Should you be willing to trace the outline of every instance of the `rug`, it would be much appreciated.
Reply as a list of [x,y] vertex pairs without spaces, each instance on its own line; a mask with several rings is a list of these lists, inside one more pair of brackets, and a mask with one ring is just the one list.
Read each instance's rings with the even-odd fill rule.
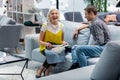
[[[8,67],[0,68],[0,73],[20,73],[22,68],[21,66],[12,66]],[[35,76],[36,72],[35,70],[25,69],[27,68],[25,68],[22,75],[23,75],[24,79],[25,80],[36,80]],[[0,80],[22,80],[22,79],[20,75],[0,75]]]

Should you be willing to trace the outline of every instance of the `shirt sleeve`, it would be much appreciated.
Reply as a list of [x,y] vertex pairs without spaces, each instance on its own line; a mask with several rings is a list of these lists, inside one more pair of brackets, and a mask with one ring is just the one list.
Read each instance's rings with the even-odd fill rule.
[[102,27],[104,25],[99,24],[96,24],[92,25],[93,29],[92,33],[93,31],[92,35],[93,34],[94,41],[95,39],[95,44],[103,44],[104,42],[104,32],[102,31],[104,31]]
[[63,23],[60,23],[61,28],[64,33],[64,28],[62,27],[64,27]]
[[47,27],[48,26],[44,23],[41,28],[41,31],[45,32]]

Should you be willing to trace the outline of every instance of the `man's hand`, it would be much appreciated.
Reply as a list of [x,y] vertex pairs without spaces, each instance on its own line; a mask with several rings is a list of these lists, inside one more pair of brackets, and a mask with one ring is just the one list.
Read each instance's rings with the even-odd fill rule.
[[73,39],[74,39],[78,37],[79,30],[77,29],[76,29],[73,34]]
[[77,38],[80,30],[81,30],[88,27],[88,24],[83,24],[85,25],[81,26],[74,31],[73,35],[73,39]]

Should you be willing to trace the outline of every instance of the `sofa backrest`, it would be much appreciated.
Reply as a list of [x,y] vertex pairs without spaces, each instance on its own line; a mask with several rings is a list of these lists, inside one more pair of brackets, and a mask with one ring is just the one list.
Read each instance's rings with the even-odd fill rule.
[[105,16],[110,13],[101,12],[96,15],[102,20],[104,20]]
[[102,20],[104,20],[105,16],[108,15],[115,14],[117,16],[115,17],[117,21],[113,21],[108,23],[109,24],[113,24],[117,22],[120,22],[120,13],[114,12],[101,12],[96,15]]
[[83,18],[81,14],[81,12],[65,12],[64,14],[65,20],[77,22],[83,22]]
[[21,29],[23,25],[5,25],[1,27],[0,30],[0,48],[16,48],[18,45],[20,37]]
[[110,31],[112,41],[119,40],[120,40],[120,35],[118,34],[120,31],[120,27],[118,26],[112,25],[108,25],[108,27]]
[[73,34],[76,28],[83,25],[83,24],[76,22],[66,21],[62,20],[64,21],[60,21],[63,23],[64,27],[63,26],[64,33],[64,37],[65,41],[67,41],[71,46],[76,44],[80,45],[84,45],[88,44],[89,39],[90,35],[89,33],[90,33],[89,29],[86,28],[86,29],[80,31],[77,39],[73,39]]
[[[108,25],[108,28],[110,32],[111,39],[112,41],[119,40],[120,40],[120,35],[117,33],[120,32],[120,27],[118,26],[112,25]],[[88,43],[90,45],[94,43],[94,41],[91,35]]]

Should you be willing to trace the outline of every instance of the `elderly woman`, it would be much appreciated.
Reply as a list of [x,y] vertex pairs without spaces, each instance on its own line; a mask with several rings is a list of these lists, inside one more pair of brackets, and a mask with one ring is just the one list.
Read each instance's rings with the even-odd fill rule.
[[59,49],[61,50],[57,50],[60,52],[55,51],[55,49],[53,50],[54,45],[68,45],[68,43],[64,41],[63,37],[64,37],[63,31],[62,27],[63,27],[62,23],[59,22],[60,13],[59,12],[57,9],[50,9],[50,11],[48,13],[48,22],[43,24],[43,25],[41,29],[39,40],[40,44],[40,51],[45,57],[46,55],[46,59],[42,66],[39,66],[41,67],[37,70],[36,77],[36,78],[40,78],[43,71],[44,71],[44,76],[45,76],[49,75],[50,71],[51,71],[53,66],[55,67],[57,63],[64,62],[65,60],[65,49],[61,48]]

